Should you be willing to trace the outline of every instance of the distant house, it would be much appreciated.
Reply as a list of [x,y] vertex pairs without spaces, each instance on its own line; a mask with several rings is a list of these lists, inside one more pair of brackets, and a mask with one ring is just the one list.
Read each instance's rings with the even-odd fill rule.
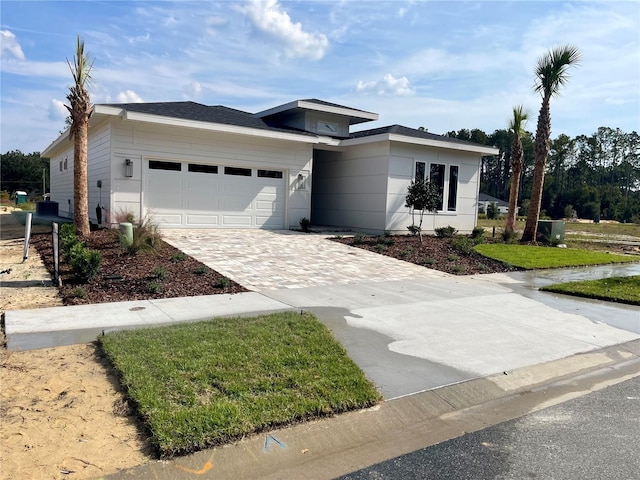
[[[93,214],[98,204],[103,210],[105,223],[112,225],[120,212],[130,212],[140,219],[149,216],[162,228],[249,228],[286,229],[299,226],[301,218],[309,218],[313,225],[325,225],[372,233],[386,230],[405,233],[411,222],[410,210],[404,205],[408,184],[416,178],[429,178],[438,184],[441,194],[440,211],[425,218],[424,231],[450,225],[462,232],[470,232],[476,224],[481,156],[498,154],[498,149],[396,125],[357,132],[350,131],[352,126],[378,119],[378,114],[314,99],[294,101],[262,112],[250,113],[222,106],[209,106],[192,102],[95,104],[89,127],[88,163],[89,211]],[[73,143],[63,134],[41,153],[51,159],[51,200],[58,201],[61,215],[73,213]]]
[[479,209],[480,209],[486,212],[488,207],[491,203],[496,203],[498,207],[500,214],[508,214],[508,202],[501,200],[497,198],[484,193],[479,193],[478,200]]

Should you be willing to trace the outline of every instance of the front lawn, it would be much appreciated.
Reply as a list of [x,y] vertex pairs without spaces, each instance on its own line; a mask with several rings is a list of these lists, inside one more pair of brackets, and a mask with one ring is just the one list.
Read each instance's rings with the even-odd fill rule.
[[567,248],[559,248],[512,244],[480,244],[475,247],[476,251],[485,256],[518,267],[526,269],[537,269],[570,267],[617,263],[624,263],[638,261],[637,257],[633,257],[602,252]]
[[635,305],[640,305],[640,276],[632,276],[630,277],[613,277],[604,279],[563,283],[561,284],[556,284],[541,288],[541,290],[596,299],[630,304]]
[[121,379],[141,418],[150,432],[150,440],[162,457],[185,453],[213,446],[254,433],[300,421],[371,406],[381,399],[380,395],[323,324],[309,313],[285,312],[251,318],[219,318],[210,321],[155,328],[114,332],[100,337],[99,344],[121,375]]

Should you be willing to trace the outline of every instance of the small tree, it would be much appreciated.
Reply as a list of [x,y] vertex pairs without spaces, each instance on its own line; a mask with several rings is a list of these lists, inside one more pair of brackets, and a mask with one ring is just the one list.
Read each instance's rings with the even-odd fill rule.
[[[408,189],[408,193],[405,200],[405,206],[410,208],[412,217],[412,225],[406,228],[414,235],[419,235],[420,243],[422,243],[422,228],[424,213],[427,211],[432,212],[436,212],[440,203],[440,194],[438,186],[428,180],[423,180],[417,179],[409,184]],[[417,210],[419,217],[419,224],[415,225],[415,216]]]
[[487,219],[498,219],[500,213],[498,205],[496,202],[491,202],[487,207],[486,213]]

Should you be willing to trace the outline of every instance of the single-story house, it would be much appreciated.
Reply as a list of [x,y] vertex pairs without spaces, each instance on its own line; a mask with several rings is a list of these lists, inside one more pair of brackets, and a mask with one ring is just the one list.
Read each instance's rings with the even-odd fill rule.
[[[462,232],[470,232],[476,224],[481,156],[498,154],[497,149],[398,125],[353,132],[351,126],[378,120],[378,114],[314,99],[296,100],[255,114],[221,106],[209,106],[192,102],[96,104],[90,119],[88,143],[88,180],[91,221],[97,223],[97,206],[102,210],[102,223],[113,226],[122,213],[131,212],[138,218],[150,217],[162,228],[254,228],[279,229],[298,228],[301,218],[310,219],[312,225],[325,225],[369,233],[388,231],[406,233],[412,219],[405,202],[408,184],[417,177],[430,178],[439,185],[442,199],[439,212],[425,217],[424,230],[450,225]],[[59,203],[60,215],[73,215],[73,144],[64,133],[41,153],[50,158],[51,200]]]
[[495,203],[497,206],[500,214],[507,214],[509,206],[507,202],[492,196],[485,193],[479,193],[478,202],[478,208],[486,213],[487,209],[490,204]]

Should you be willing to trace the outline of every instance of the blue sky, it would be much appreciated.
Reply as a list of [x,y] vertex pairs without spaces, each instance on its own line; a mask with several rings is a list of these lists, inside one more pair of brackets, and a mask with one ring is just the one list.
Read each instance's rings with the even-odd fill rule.
[[506,126],[513,106],[521,103],[532,113],[527,129],[534,132],[540,99],[532,90],[535,61],[550,48],[571,42],[580,48],[583,56],[582,65],[571,71],[572,79],[552,103],[552,136],[590,134],[603,125],[629,132],[640,128],[640,1],[611,2],[507,1],[310,1],[260,0],[176,2],[164,1],[1,1],[1,105],[0,152],[18,149],[26,153],[44,150],[64,127],[66,94],[72,79],[65,59],[73,57],[76,34],[80,34],[95,62],[90,92],[93,103],[180,101],[187,100],[255,112],[297,99],[316,98],[378,113],[381,120],[360,126],[366,129],[395,123],[439,133],[465,128],[479,128],[489,133]]

